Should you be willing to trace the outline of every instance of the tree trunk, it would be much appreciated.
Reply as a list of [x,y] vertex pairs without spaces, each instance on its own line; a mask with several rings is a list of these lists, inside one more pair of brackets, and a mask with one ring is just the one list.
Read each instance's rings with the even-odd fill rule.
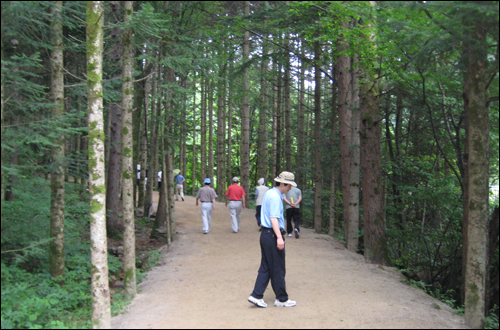
[[[133,164],[133,139],[132,135],[133,127],[133,97],[134,93],[133,78],[133,54],[134,50],[133,37],[131,28],[126,28],[123,31],[122,47],[123,45],[122,65],[123,69],[122,78],[122,109],[123,113],[122,118],[123,122],[122,127],[122,166],[121,170],[123,179],[122,189],[123,203],[123,218],[124,230],[123,235],[124,257],[123,261],[124,275],[124,288],[130,296],[134,296],[136,292],[135,230],[134,215],[133,192],[135,170]],[[127,24],[131,21],[133,13],[133,1],[124,1],[123,5],[125,10],[124,19],[124,23]]]
[[[133,165],[134,175],[133,179],[134,185],[134,206],[141,207],[138,202],[138,195],[141,190],[140,185],[137,185],[137,165],[140,164],[141,144],[141,116],[143,107],[144,97],[144,85],[145,81],[143,80],[136,83],[137,88],[134,88],[134,95],[133,120],[134,124],[133,129]],[[142,67],[142,60],[137,60],[137,59],[141,54],[141,49],[136,49],[135,59],[136,57],[136,63],[135,67],[140,68],[141,74],[140,79],[144,79],[145,73]]]
[[[277,175],[277,167],[276,163],[277,159],[278,129],[278,124],[277,126],[278,120],[277,118],[278,114],[278,109],[279,105],[278,100],[279,93],[277,84],[273,82],[272,91],[273,95],[272,120],[272,125],[271,146],[272,144],[271,151],[271,155],[269,158],[271,164],[270,172],[270,176],[269,181],[274,182],[272,181]],[[272,70],[273,74],[277,72],[277,65],[276,60],[273,60]]]
[[487,96],[486,85],[488,81],[488,76],[486,72],[487,58],[486,28],[484,22],[477,20],[473,22],[465,22],[471,28],[467,33],[468,38],[464,42],[462,58],[464,66],[464,105],[466,120],[466,171],[464,207],[464,239],[463,246],[466,251],[465,266],[465,322],[467,326],[474,328],[483,328],[485,313],[485,289],[489,209],[489,153],[490,149],[489,138],[489,112],[486,104]]
[[[181,122],[180,141],[180,145],[179,168],[183,174],[187,177],[187,166],[186,145],[187,141],[186,140],[187,131],[186,127],[187,109],[187,100],[188,92],[182,94],[182,105]],[[187,90],[187,78],[183,78],[181,83],[183,88]],[[187,188],[186,191],[187,193]]]
[[[337,100],[336,93],[337,85],[334,80],[332,83],[332,111],[331,140],[331,157],[332,161],[330,165],[331,167],[331,173],[330,177],[331,181],[330,188],[330,197],[329,228],[329,234],[333,236],[335,232],[335,216],[336,194],[335,182],[337,175],[336,167],[333,162],[336,156],[335,147],[338,143],[337,138]],[[336,75],[336,68],[334,64],[332,71],[335,78]]]
[[[159,232],[156,230],[162,229],[162,225],[166,223],[167,219],[167,195],[166,180],[168,176],[165,165],[166,155],[165,151],[166,147],[165,139],[161,137],[159,150],[162,155],[161,159],[163,160],[162,166],[164,169],[162,172],[162,181],[163,183],[159,189],[159,196],[156,215],[155,217],[150,235],[150,239],[156,238],[159,236]],[[161,123],[160,125],[163,129],[163,134],[166,133],[166,128]]]
[[[176,231],[175,211],[174,204],[174,199],[175,189],[174,182],[171,177],[169,181],[165,174],[166,182],[165,186],[167,197],[166,195],[167,217],[165,225],[167,232],[167,243],[169,247],[174,239]],[[173,157],[174,151],[167,145],[166,155],[165,162],[165,173],[172,173],[174,166]],[[172,129],[172,122],[170,122],[167,128],[170,132]]]
[[[345,53],[338,58],[337,82],[338,86],[338,102],[339,120],[340,142],[341,169],[342,185],[343,215],[344,227],[345,231],[346,245],[349,245],[349,229],[350,209],[349,204],[351,200],[349,187],[350,179],[349,175],[350,157],[349,148],[351,144],[351,120],[352,116],[351,103],[351,92],[350,85],[351,81],[350,68],[350,59]],[[343,53],[347,52],[348,42],[343,36],[339,42],[339,52]],[[342,24],[344,30],[348,28],[348,24],[344,22]]]
[[217,196],[223,196],[224,194],[226,171],[225,165],[226,161],[225,134],[225,129],[226,125],[225,120],[225,66],[220,74],[219,78],[217,96],[218,101],[217,118],[217,187]]
[[158,90],[158,83],[161,78],[161,66],[156,64],[156,74],[153,78],[151,103],[152,107],[151,111],[152,115],[151,123],[150,146],[147,158],[149,165],[146,169],[148,174],[144,207],[144,216],[149,217],[150,207],[152,204],[152,197],[153,187],[157,179],[157,174],[156,169],[157,169],[158,139],[158,129],[159,123],[157,118],[159,118],[161,113],[160,94]]
[[[364,251],[365,261],[369,263],[388,265],[388,259],[387,242],[385,234],[384,200],[382,178],[383,177],[381,164],[382,160],[381,147],[381,129],[380,125],[381,117],[376,98],[376,88],[371,81],[366,81],[363,85],[363,96],[360,109],[362,120],[361,143],[361,156],[363,202],[364,242]],[[367,74],[366,79],[371,79]]]
[[[291,81],[290,72],[290,56],[289,51],[285,50],[285,60],[284,89],[284,119],[285,129],[284,127],[285,135],[284,151],[285,161],[285,166],[287,171],[295,172],[295,166],[292,165],[292,137],[291,118],[290,95],[290,85]],[[285,38],[285,48],[288,49],[289,45],[289,39],[288,34]]]
[[274,153],[275,158],[274,162],[275,166],[275,172],[273,178],[281,173],[282,169],[282,156],[283,158],[282,149],[282,136],[283,132],[282,127],[282,91],[282,81],[281,64],[279,60],[277,60],[277,67],[275,72],[277,76],[276,97],[275,120],[275,130],[276,134],[275,141],[276,141],[275,154]]
[[[193,94],[193,130],[192,135],[193,133],[192,142],[192,196],[195,196],[196,178],[196,161],[197,163],[196,156],[196,78],[193,78],[194,91]],[[167,180],[170,180],[170,177],[167,177]]]
[[147,137],[148,131],[148,124],[149,100],[149,96],[151,89],[151,77],[145,79],[144,96],[144,105],[141,117],[140,128],[140,158],[139,162],[140,166],[140,177],[138,191],[139,189],[138,203],[137,207],[145,209],[145,199],[146,199],[144,186],[145,182],[147,165],[148,145]]
[[262,177],[267,181],[269,181],[268,174],[268,156],[269,158],[268,149],[268,100],[267,95],[268,91],[266,73],[267,75],[268,62],[265,58],[267,55],[267,43],[265,39],[262,46],[263,58],[261,64],[261,80],[260,103],[259,118],[258,141],[257,143],[258,147],[258,180]]
[[[56,146],[52,148],[51,158],[53,163],[57,164],[51,175],[51,208],[50,237],[53,239],[50,244],[49,263],[50,272],[53,277],[64,276],[65,270],[64,238],[65,220],[65,194],[64,171],[62,164],[64,160],[64,136],[60,134],[55,142]],[[64,115],[64,105],[63,42],[62,37],[63,29],[61,19],[62,1],[54,1],[51,11],[52,16],[51,25],[53,33],[52,36],[52,42],[53,48],[51,54],[51,86],[52,102],[55,104],[52,111],[53,119],[57,120]]]
[[[1,188],[0,203],[0,207],[1,215],[0,213],[1,228],[4,228],[3,206],[3,202],[5,199],[5,185],[6,181],[5,178],[4,169],[3,171],[4,165],[3,161],[4,159],[4,149],[2,144],[1,149],[1,155],[0,160],[1,164],[0,168],[1,174]],[[1,123],[0,128],[1,132],[1,136],[4,136],[4,106],[4,79],[2,79],[1,82]],[[4,58],[3,51],[4,47],[3,46],[3,38],[1,38],[1,45],[0,52],[1,50],[2,71],[4,71],[4,67],[3,62]]]
[[359,209],[360,193],[359,189],[360,185],[360,138],[359,134],[360,120],[359,97],[359,70],[357,65],[358,61],[358,55],[353,56],[351,68],[352,97],[351,128],[351,142],[349,148],[350,155],[349,174],[349,181],[348,188],[350,191],[349,195],[350,199],[348,205],[349,209],[349,219],[348,217],[349,228],[347,240],[347,248],[352,251],[357,252],[359,240],[358,238],[359,232],[359,220],[360,214]]
[[[300,87],[299,88],[298,110],[297,113],[297,160],[296,181],[299,187],[304,190],[303,186],[306,182],[305,177],[305,134],[305,127],[304,123],[305,119],[304,113],[305,105],[304,101],[305,85],[305,64],[301,61],[301,66],[299,80]],[[302,39],[302,47],[301,51],[302,57],[305,57],[304,45],[304,41]]]
[[323,180],[322,175],[321,157],[322,147],[322,138],[321,115],[321,79],[320,58],[321,48],[319,42],[315,42],[314,46],[315,58],[314,65],[315,63],[315,105],[314,109],[315,121],[315,135],[314,144],[315,146],[314,155],[314,227],[316,233],[322,233],[322,209],[321,200]]
[[[241,181],[241,185],[244,191],[248,194],[249,192],[249,182],[250,160],[250,155],[249,146],[250,141],[249,102],[250,85],[248,68],[246,68],[243,73],[244,85],[244,92],[241,110],[241,166],[240,171]],[[249,31],[245,29],[243,44],[243,61],[248,61],[250,53],[249,44]],[[245,1],[244,10],[244,15],[249,16],[249,1]],[[250,198],[245,198],[246,208],[249,202]]]
[[[174,206],[174,199],[175,189],[172,175],[174,168],[174,149],[172,148],[172,144],[166,143],[166,136],[173,136],[173,125],[174,121],[173,116],[173,109],[177,107],[174,101],[173,92],[169,92],[164,98],[166,100],[165,105],[166,118],[164,139],[165,151],[166,154],[163,162],[165,175],[163,175],[165,179],[164,183],[166,191],[166,198],[167,218],[164,224],[167,235],[167,243],[170,248],[176,229]],[[167,68],[167,77],[170,85],[173,86],[176,82],[175,71],[171,68]]]
[[123,228],[122,220],[119,216],[122,212],[120,203],[121,185],[121,173],[122,139],[122,110],[117,103],[112,103],[110,107],[110,112],[109,116],[110,120],[109,128],[110,136],[108,137],[110,149],[107,168],[107,179],[106,202],[107,208],[106,212],[107,222],[107,233],[110,238],[120,238]]
[[206,102],[207,98],[208,82],[206,78],[202,78],[201,95],[201,146],[200,151],[201,155],[200,180],[201,184],[206,177],[207,173],[207,169],[206,162],[207,164],[206,156],[206,152],[207,148],[206,143],[206,130],[207,132],[206,123]]
[[493,305],[497,304],[498,300],[499,284],[499,272],[498,267],[489,267],[495,260],[495,251],[498,247],[499,241],[498,242],[499,232],[499,208],[497,204],[492,213],[491,217],[489,220],[489,226],[488,230],[489,234],[488,241],[488,262],[486,266],[487,271],[486,286],[485,313],[488,314]]
[[88,124],[89,144],[89,181],[91,206],[90,211],[90,231],[92,272],[91,277],[92,315],[92,325],[94,329],[111,329],[110,297],[108,275],[106,222],[105,214],[106,208],[105,189],[104,149],[103,108],[102,81],[103,22],[104,22],[102,2],[98,1],[88,1],[86,11],[87,49]]
[[[227,130],[227,170],[226,181],[224,185],[224,188],[229,185],[232,178],[232,145],[233,111],[233,80],[231,79],[229,80],[228,97],[228,112],[227,116],[228,120]],[[231,57],[229,67],[230,65],[229,76],[231,76],[233,72],[233,68],[232,63],[233,59]],[[223,199],[223,196],[218,196],[222,199]]]
[[214,156],[213,135],[213,131],[214,133],[213,126],[214,128],[213,119],[213,104],[214,100],[213,96],[214,90],[214,82],[209,80],[208,91],[208,124],[209,130],[208,150],[209,148],[208,157],[208,168],[207,175],[213,182],[214,178]]

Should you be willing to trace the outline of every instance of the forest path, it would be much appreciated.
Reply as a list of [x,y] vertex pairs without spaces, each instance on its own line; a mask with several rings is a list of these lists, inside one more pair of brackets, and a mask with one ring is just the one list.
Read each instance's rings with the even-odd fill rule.
[[233,235],[230,225],[229,209],[222,203],[216,203],[210,233],[203,235],[200,206],[196,207],[194,197],[186,196],[185,201],[176,202],[175,209],[178,233],[169,251],[163,250],[160,265],[152,269],[138,287],[139,292],[128,307],[128,311],[111,319],[113,328],[131,329],[188,328],[419,328],[466,328],[462,317],[452,314],[451,308],[421,291],[402,282],[402,276],[395,269],[365,263],[362,256],[346,250],[343,245],[330,236],[314,233],[312,229],[302,228],[300,239],[286,237],[286,284],[290,299],[297,301],[297,306],[290,308],[277,308],[273,306],[275,296],[270,283],[264,295],[268,308],[259,308],[248,302],[247,298],[252,292],[260,262],[259,232],[254,214],[256,210],[242,209],[240,232]]

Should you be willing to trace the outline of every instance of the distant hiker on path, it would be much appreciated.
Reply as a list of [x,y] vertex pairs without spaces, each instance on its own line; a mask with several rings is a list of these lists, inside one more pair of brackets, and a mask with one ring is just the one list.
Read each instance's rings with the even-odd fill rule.
[[234,176],[232,180],[233,184],[229,186],[226,192],[226,199],[225,206],[228,207],[228,198],[229,200],[229,208],[231,219],[231,225],[233,233],[238,233],[240,224],[240,216],[241,210],[245,208],[245,196],[246,194],[242,187],[238,185],[239,178]]
[[285,244],[283,235],[286,233],[284,229],[285,223],[283,215],[283,195],[290,191],[292,186],[296,186],[293,173],[284,171],[279,176],[275,178],[276,186],[271,189],[265,194],[262,202],[261,215],[261,222],[263,229],[260,237],[261,257],[261,263],[253,292],[247,300],[259,307],[265,308],[268,305],[263,301],[263,296],[270,280],[276,299],[274,303],[274,307],[292,307],[296,305],[296,301],[289,300],[286,290],[285,275],[286,271],[285,264]]
[[257,220],[257,224],[260,228],[260,230],[262,230],[261,223],[261,206],[263,197],[265,192],[270,189],[268,187],[264,185],[265,181],[265,178],[261,178],[257,181],[258,185],[255,190],[256,200],[256,213],[255,215]]
[[179,194],[181,198],[183,202],[184,201],[183,186],[184,181],[185,183],[185,179],[180,173],[175,177],[174,181],[176,182],[176,199],[174,200],[178,201],[179,199],[178,200]]
[[[300,188],[292,187],[290,191],[286,195],[284,198],[287,224],[287,229],[288,237],[292,237],[292,231],[296,232],[294,237],[299,238],[300,233],[298,232],[300,231],[299,227],[301,218],[300,209],[300,203],[302,199],[302,194]],[[292,226],[292,218],[294,223],[294,229]]]
[[201,209],[203,225],[203,233],[206,234],[210,232],[211,218],[212,213],[215,209],[215,199],[218,197],[214,189],[210,187],[211,181],[209,177],[204,180],[205,186],[199,189],[197,193],[196,200],[196,206],[198,206],[198,201],[201,200]]
[[158,191],[160,191],[162,180],[162,173],[161,169],[158,173],[157,178],[158,176],[157,180],[158,178]]

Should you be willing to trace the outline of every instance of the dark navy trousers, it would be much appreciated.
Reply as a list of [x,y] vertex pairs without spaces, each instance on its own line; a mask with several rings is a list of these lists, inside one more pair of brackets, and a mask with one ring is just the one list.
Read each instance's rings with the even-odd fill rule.
[[286,271],[285,262],[285,247],[282,251],[277,248],[277,238],[272,229],[264,228],[261,233],[260,239],[261,253],[261,263],[255,285],[254,289],[251,295],[258,299],[262,299],[269,282],[270,281],[276,297],[279,301],[284,302],[288,300],[288,295],[286,291],[285,276]]

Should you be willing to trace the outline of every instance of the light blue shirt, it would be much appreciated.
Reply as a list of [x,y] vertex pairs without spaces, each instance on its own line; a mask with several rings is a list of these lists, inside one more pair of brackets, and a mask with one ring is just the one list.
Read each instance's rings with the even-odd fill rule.
[[283,213],[283,196],[279,190],[275,186],[264,194],[262,202],[261,213],[261,223],[263,227],[272,228],[271,217],[277,218],[281,229],[284,229],[285,223]]
[[185,179],[182,175],[178,174],[175,178],[176,183],[179,184]]

